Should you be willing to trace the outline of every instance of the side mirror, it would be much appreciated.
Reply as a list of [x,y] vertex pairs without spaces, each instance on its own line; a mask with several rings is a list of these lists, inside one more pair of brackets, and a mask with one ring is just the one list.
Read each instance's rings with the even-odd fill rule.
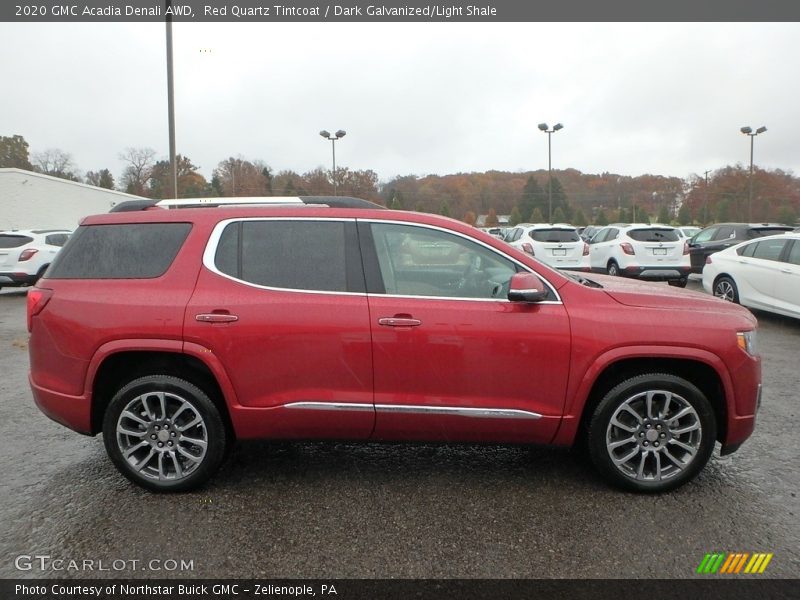
[[526,272],[520,272],[514,274],[511,279],[508,295],[509,301],[522,302],[539,302],[547,298],[548,292],[541,280],[536,275]]

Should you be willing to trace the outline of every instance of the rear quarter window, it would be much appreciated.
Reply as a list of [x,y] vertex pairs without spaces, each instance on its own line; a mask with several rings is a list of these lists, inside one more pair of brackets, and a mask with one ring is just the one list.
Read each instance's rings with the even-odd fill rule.
[[677,231],[673,229],[639,229],[629,231],[627,235],[633,240],[641,242],[670,242],[679,241],[679,235]]
[[74,233],[50,267],[46,277],[53,279],[140,279],[155,278],[164,274],[172,263],[192,228],[190,223],[136,223],[80,226]]

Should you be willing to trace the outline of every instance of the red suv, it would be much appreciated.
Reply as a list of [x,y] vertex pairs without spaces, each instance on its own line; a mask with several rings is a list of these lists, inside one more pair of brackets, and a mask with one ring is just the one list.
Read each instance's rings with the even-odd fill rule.
[[388,210],[353,199],[235,199],[237,205],[179,209],[148,206],[86,218],[28,297],[31,381],[35,402],[46,415],[84,435],[102,433],[109,457],[125,477],[151,490],[174,491],[196,487],[214,474],[235,439],[282,439],[407,440],[585,445],[596,467],[609,482],[636,491],[661,492],[688,482],[705,466],[718,439],[724,455],[737,450],[753,430],[760,393],[760,360],[755,349],[756,321],[746,309],[710,296],[602,275],[589,279],[556,271],[497,239],[460,222],[432,215]]

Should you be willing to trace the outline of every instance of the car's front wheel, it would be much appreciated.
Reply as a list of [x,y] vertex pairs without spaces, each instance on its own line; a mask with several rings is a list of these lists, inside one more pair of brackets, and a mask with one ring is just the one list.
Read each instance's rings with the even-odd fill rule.
[[694,478],[709,460],[716,440],[716,422],[712,407],[703,393],[693,384],[682,378],[667,374],[643,374],[621,382],[606,394],[593,412],[588,428],[587,443],[593,463],[609,482],[632,491],[653,493],[672,490]]
[[155,491],[184,491],[198,487],[210,478],[222,462],[226,447],[226,431],[218,410],[207,394],[189,381],[166,375],[150,375],[132,381],[118,390],[108,405],[103,422],[103,434],[106,450],[113,463],[123,475],[136,484]]

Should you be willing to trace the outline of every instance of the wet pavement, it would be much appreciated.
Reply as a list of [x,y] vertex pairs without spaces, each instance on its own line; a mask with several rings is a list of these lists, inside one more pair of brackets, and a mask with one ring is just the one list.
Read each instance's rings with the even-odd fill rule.
[[[5,531],[0,542],[0,577],[353,577],[358,578],[691,577],[707,552],[774,552],[766,574],[775,578],[800,576],[800,462],[797,430],[800,321],[759,313],[759,344],[764,360],[764,394],[755,434],[738,452],[722,459],[717,452],[699,478],[677,491],[659,496],[642,496],[612,490],[569,451],[526,447],[326,443],[250,443],[240,445],[215,479],[200,492],[161,496],[138,489],[117,473],[105,456],[101,439],[82,437],[47,419],[34,406],[27,382],[27,340],[24,292],[0,291],[0,451],[3,473],[0,488],[0,521]],[[93,561],[92,569],[55,571],[22,557],[38,555],[69,561]]]

